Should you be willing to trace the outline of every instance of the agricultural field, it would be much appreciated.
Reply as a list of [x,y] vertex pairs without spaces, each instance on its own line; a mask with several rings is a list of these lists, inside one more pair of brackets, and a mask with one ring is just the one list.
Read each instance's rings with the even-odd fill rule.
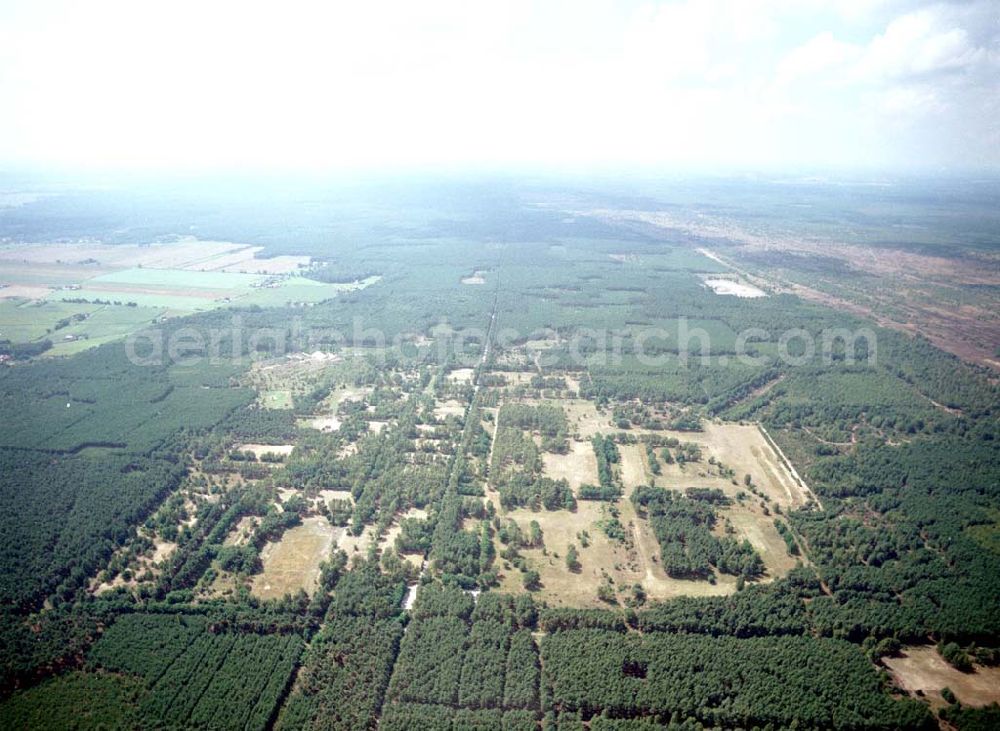
[[377,274],[344,282],[324,282],[301,275],[309,270],[311,257],[280,256],[264,259],[255,258],[263,247],[184,239],[175,242],[140,245],[76,244],[41,245],[0,245],[0,339],[23,344],[52,340],[48,355],[67,355],[123,338],[156,322],[163,316],[178,316],[230,306],[257,306],[262,307],[311,306],[347,292],[359,290],[379,282]]

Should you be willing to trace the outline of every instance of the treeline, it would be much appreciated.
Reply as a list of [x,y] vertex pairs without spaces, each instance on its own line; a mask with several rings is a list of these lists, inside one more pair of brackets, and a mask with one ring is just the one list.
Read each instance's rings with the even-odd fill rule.
[[328,609],[324,626],[312,642],[296,684],[275,726],[280,729],[327,729],[339,731],[354,731],[358,729],[374,729],[403,634],[403,621],[401,603],[405,585],[402,574],[382,572],[375,561],[362,560],[355,563],[353,570],[342,575],[336,583],[333,600]]
[[967,437],[920,438],[891,448],[862,444],[848,456],[824,458],[810,471],[813,486],[828,495],[825,513],[803,512],[790,516],[834,597],[820,597],[809,608],[821,632],[860,641],[869,636],[914,641],[928,637],[995,644],[1000,634],[1000,620],[993,608],[1000,591],[1000,569],[988,542],[997,525],[991,509],[997,504],[1000,467],[995,427],[984,420]]
[[129,614],[119,618],[94,646],[89,655],[89,662],[98,668],[137,675],[143,679],[146,688],[137,705],[144,724],[159,725],[265,729],[273,717],[301,653],[303,638],[294,634],[245,634],[211,631],[207,618],[165,614]]
[[72,600],[80,587],[133,535],[136,526],[180,483],[185,468],[168,454],[151,457],[105,456],[98,460],[83,456],[56,456],[0,448],[0,536],[0,606],[5,611],[23,612],[34,609],[50,594],[56,603]]
[[650,715],[667,722],[674,714],[713,726],[736,727],[804,725],[815,728],[931,729],[936,726],[926,707],[914,701],[893,699],[882,691],[881,679],[862,652],[846,642],[799,636],[742,639],[679,634],[638,635],[585,629],[548,634],[541,642],[544,694],[555,709],[580,712],[583,721],[602,713],[616,719]]
[[613,437],[597,434],[592,437],[591,442],[597,462],[599,485],[595,486],[587,484],[581,485],[578,491],[579,499],[611,501],[617,500],[622,490],[621,481],[614,466],[620,462],[620,453]]
[[[394,704],[430,704],[440,707],[475,709],[508,709],[537,710],[540,666],[532,633],[537,621],[537,611],[529,595],[514,597],[491,592],[482,594],[474,604],[471,596],[456,588],[427,584],[420,588],[412,613],[413,618],[401,646],[400,653],[389,688],[389,699]],[[386,718],[393,713],[391,705],[386,712]]]

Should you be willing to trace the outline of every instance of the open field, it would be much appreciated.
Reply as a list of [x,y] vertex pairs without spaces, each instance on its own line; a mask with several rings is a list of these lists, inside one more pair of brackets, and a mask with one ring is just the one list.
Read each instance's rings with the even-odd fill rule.
[[[299,272],[312,261],[309,257],[281,256],[270,259],[256,259],[262,248],[224,242],[204,242],[187,238],[171,243],[140,245],[110,245],[95,243],[29,245],[0,245],[0,332],[10,331],[5,337],[17,342],[29,342],[41,338],[61,317],[47,321],[48,312],[34,311],[30,327],[15,328],[16,322],[3,322],[10,313],[6,300],[48,300],[52,312],[64,310],[70,315],[87,311],[106,301],[111,309],[88,323],[79,323],[60,336],[62,340],[50,355],[66,355],[129,335],[163,315],[180,315],[232,305],[285,306],[310,306],[333,298],[344,292],[364,288],[379,281],[379,276],[343,283],[326,283],[299,276]],[[85,300],[96,304],[60,302],[65,299]],[[132,305],[126,313],[124,305]]]
[[474,368],[457,368],[450,371],[447,375],[447,379],[452,382],[466,384],[471,383],[474,373]]
[[[364,555],[374,540],[374,524],[367,524],[361,534],[356,537],[346,530],[337,538],[337,547],[346,552],[349,558],[355,555]],[[423,509],[412,508],[397,517],[377,542],[380,551],[392,550],[395,544],[395,540],[401,531],[400,522],[403,518],[410,518],[427,519],[427,511]],[[418,556],[405,556],[406,560],[413,562],[423,560]],[[341,493],[335,497],[342,499],[351,499],[350,493]]]
[[135,332],[156,322],[164,313],[163,309],[155,307],[129,307],[113,306],[101,306],[84,320],[74,322],[55,333],[53,337],[53,348],[45,355],[67,355],[108,342],[122,339]]
[[616,430],[612,423],[608,414],[599,412],[596,406],[593,402],[583,399],[568,399],[555,402],[565,410],[570,431],[577,433],[580,439],[589,439],[598,433],[607,434]]
[[285,456],[290,455],[296,446],[291,444],[279,445],[253,444],[241,444],[236,447],[236,450],[245,452],[248,451],[254,453],[259,459],[262,455],[270,453]]
[[465,411],[465,405],[456,400],[446,400],[446,401],[436,404],[434,408],[434,415],[439,419],[444,419],[450,416],[455,416],[460,417],[464,415]]
[[269,542],[262,550],[263,573],[253,579],[252,593],[262,599],[280,598],[287,593],[293,594],[302,589],[311,595],[316,588],[320,571],[320,563],[326,559],[340,529],[334,528],[323,516],[314,516],[305,519],[301,525],[287,530],[278,542]]
[[[577,511],[538,511],[518,509],[504,515],[516,521],[526,533],[532,520],[538,522],[543,532],[546,555],[541,548],[524,548],[519,551],[533,570],[539,571],[544,599],[554,606],[587,607],[608,607],[596,596],[605,576],[611,577],[616,588],[628,590],[635,584],[641,584],[651,599],[666,599],[678,596],[704,596],[728,594],[735,591],[735,578],[723,575],[714,586],[706,581],[688,581],[673,579],[666,575],[659,562],[659,547],[646,522],[636,518],[630,502],[623,500],[618,503],[627,535],[625,543],[614,542],[599,528],[599,522],[610,516],[608,505],[597,501],[579,501]],[[519,572],[516,568],[505,569],[503,559],[497,559],[502,576],[501,589],[511,593],[524,593]],[[566,550],[570,544],[577,546],[581,568],[579,572],[570,572],[565,563]],[[583,548],[579,535],[587,531],[589,546]],[[497,553],[503,550],[503,545],[497,542]]]
[[941,688],[949,688],[961,703],[970,706],[982,706],[1000,702],[1000,667],[975,666],[975,672],[965,673],[954,668],[941,657],[934,646],[914,646],[905,648],[899,657],[885,657],[882,661],[889,669],[897,685],[911,694],[921,691],[937,704],[946,705],[940,693]]
[[58,302],[48,302],[30,301],[23,299],[0,299],[0,340],[8,339],[14,342],[29,342],[43,337],[50,333],[59,321],[77,314],[89,316],[102,307],[98,305],[84,305]]
[[85,263],[90,266],[112,268],[143,267],[147,268],[186,269],[192,271],[223,271],[277,274],[284,274],[296,271],[310,263],[310,256],[281,256],[269,258],[257,258],[263,247],[219,241],[201,241],[188,236],[173,242],[150,244],[131,244],[115,245],[95,243],[39,244],[0,246],[0,262],[14,261],[38,264],[64,264]]
[[634,444],[636,445],[623,445],[619,447],[621,458],[621,479],[628,495],[638,486],[651,484],[651,475],[646,464],[644,445]]
[[[703,432],[660,432],[665,435],[677,437],[681,442],[693,442],[703,449],[703,460],[697,463],[663,465],[663,473],[656,478],[655,485],[675,489],[693,486],[717,487],[732,495],[742,488],[743,475],[750,474],[754,484],[784,509],[805,506],[812,494],[793,477],[756,425],[748,425],[705,422]],[[734,471],[739,487],[733,485],[730,479],[722,477],[706,461],[712,456]]]
[[239,297],[237,304],[244,305],[256,305],[264,307],[297,306],[310,305],[334,298],[342,293],[363,289],[378,282],[382,277],[374,276],[359,281],[344,283],[325,283],[299,276],[292,276],[278,280],[271,285],[254,288]]
[[597,460],[590,442],[574,440],[570,442],[570,452],[564,455],[547,452],[543,452],[544,475],[556,480],[566,479],[575,492],[583,483],[596,484],[598,480],[597,467]]
[[117,340],[153,323],[164,314],[164,309],[151,307],[129,307],[122,305],[105,305],[71,302],[16,299],[0,299],[0,340],[25,343],[47,339],[54,345],[45,355],[69,355],[111,341]]
[[[623,498],[612,504],[580,500],[576,511],[501,510],[496,491],[489,490],[488,496],[502,516],[513,519],[527,532],[530,523],[537,520],[543,531],[545,547],[520,550],[532,568],[539,572],[545,598],[558,606],[606,607],[597,597],[598,588],[609,576],[616,587],[630,591],[632,586],[640,583],[650,599],[731,594],[736,589],[736,577],[718,573],[715,583],[670,578],[659,563],[660,547],[647,520],[637,515],[629,497],[637,487],[651,484],[681,491],[688,487],[717,487],[734,499],[731,505],[720,509],[716,534],[723,536],[728,523],[736,540],[747,539],[761,556],[766,567],[765,582],[784,575],[796,565],[798,559],[789,555],[785,542],[774,525],[774,515],[767,515],[755,497],[737,502],[736,493],[747,492],[741,477],[750,472],[757,487],[782,507],[802,507],[809,495],[799,487],[756,426],[706,422],[704,432],[658,432],[663,436],[676,436],[680,441],[699,443],[703,452],[701,461],[669,465],[661,463],[662,475],[653,476],[643,444],[620,444],[620,462],[617,468],[624,490]],[[543,453],[544,474],[554,479],[566,478],[575,492],[582,483],[597,484],[597,462],[590,441],[571,440],[568,455]],[[557,400],[570,417],[569,424],[585,434],[615,431],[591,402],[580,400]],[[611,517],[614,508],[626,534],[624,542],[608,538],[600,524]],[[512,567],[503,569],[502,587],[507,591],[522,591],[519,572]],[[578,548],[581,571],[569,571],[563,558],[570,543]],[[721,473],[720,466],[707,462],[711,456],[737,472],[739,485]],[[586,530],[588,546],[583,548],[581,537]],[[498,554],[504,548],[497,542]]]
[[92,277],[89,281],[91,286],[106,286],[113,290],[116,285],[139,288],[204,291],[208,297],[216,290],[237,290],[250,287],[262,282],[264,278],[259,275],[224,272],[209,272],[172,269],[132,268]]

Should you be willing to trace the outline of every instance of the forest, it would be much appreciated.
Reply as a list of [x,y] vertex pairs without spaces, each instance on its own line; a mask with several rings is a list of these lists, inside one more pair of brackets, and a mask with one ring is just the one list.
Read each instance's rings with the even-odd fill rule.
[[[208,214],[200,204],[186,210],[207,235],[264,246],[267,256],[312,255],[301,276],[328,283],[379,275],[378,282],[308,307],[219,307],[157,323],[166,338],[184,329],[220,333],[225,363],[135,365],[118,341],[56,358],[42,348],[0,351],[18,357],[0,364],[0,727],[374,729],[932,728],[943,718],[960,731],[995,726],[995,710],[945,698],[939,687],[908,697],[882,662],[912,646],[933,646],[951,664],[982,673],[1000,659],[1000,428],[1000,391],[993,373],[943,352],[930,342],[781,291],[746,300],[714,294],[701,279],[728,269],[695,249],[732,244],[644,225],[626,226],[525,202],[503,184],[454,189],[439,210],[427,209],[423,192],[386,222],[326,197],[345,219],[335,226],[311,204],[296,227],[261,210]],[[699,445],[717,422],[760,424],[816,500],[790,503],[752,491],[741,470],[729,482]],[[40,208],[59,217],[32,224],[30,211],[0,212],[0,222],[28,236],[103,236],[126,243],[126,231],[169,234],[175,214],[154,206],[142,220],[114,206],[102,226],[52,200]],[[619,550],[611,564],[632,565],[640,548],[671,591],[628,606],[613,599],[566,600],[564,583],[602,582],[594,552]],[[777,357],[779,332],[863,326],[876,332],[879,346],[794,366]],[[326,531],[315,573],[280,597],[261,598],[284,539],[318,523]],[[737,491],[750,492],[790,569],[766,575],[760,543],[725,526]],[[236,342],[232,318],[285,335],[286,349]],[[749,342],[754,364],[735,359],[737,334],[752,326],[768,333]],[[713,488],[685,489],[688,478],[712,470]],[[580,205],[612,205],[594,192],[578,192]],[[682,348],[683,327],[707,334]],[[638,477],[625,475],[629,456],[638,456]],[[306,344],[295,340],[298,330],[318,335]],[[655,361],[629,350],[642,342]],[[631,541],[648,528],[648,545]]]

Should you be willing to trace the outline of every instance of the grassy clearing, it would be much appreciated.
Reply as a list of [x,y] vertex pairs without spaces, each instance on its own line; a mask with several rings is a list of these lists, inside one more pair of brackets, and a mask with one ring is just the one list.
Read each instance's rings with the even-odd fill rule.
[[163,292],[138,292],[132,291],[126,292],[110,291],[106,288],[95,288],[85,284],[72,294],[88,300],[117,301],[124,303],[134,302],[139,307],[166,309],[173,313],[182,314],[213,309],[217,306],[212,299],[198,296],[193,296]]
[[570,432],[575,432],[580,439],[586,440],[598,433],[607,434],[616,430],[610,420],[610,415],[605,412],[600,412],[592,401],[581,399],[569,399],[552,402],[563,407],[566,413]]
[[264,571],[253,579],[252,594],[263,599],[281,598],[286,593],[296,594],[301,588],[311,595],[317,588],[321,562],[327,558],[339,529],[335,528],[323,516],[314,516],[305,519],[301,525],[286,531],[279,541],[268,543],[260,553]]
[[[153,323],[165,313],[161,308],[113,306],[101,306],[88,316],[86,320],[75,322],[55,333],[63,340],[53,338],[54,346],[47,354],[56,355],[67,355],[108,342],[121,339]],[[65,340],[66,336],[71,336],[73,340]],[[77,305],[84,308],[89,305]]]
[[[554,606],[605,608],[610,606],[598,599],[598,589],[608,575],[622,592],[621,599],[630,594],[632,585],[641,584],[651,599],[667,599],[678,596],[704,596],[726,594],[735,591],[735,578],[724,576],[714,585],[707,582],[685,581],[668,578],[659,563],[659,548],[646,521],[637,518],[629,502],[623,499],[618,505],[621,523],[626,527],[626,542],[618,542],[611,539],[600,529],[600,522],[610,517],[608,505],[593,501],[580,501],[576,511],[541,511],[536,513],[526,509],[520,509],[504,514],[519,524],[526,533],[532,520],[539,522],[543,532],[545,548],[521,549],[520,553],[541,577],[541,592],[547,602]],[[506,568],[502,559],[497,559],[502,573],[501,590],[513,593],[524,593],[520,572],[514,567]],[[565,554],[570,543],[577,547],[581,569],[577,572],[570,571],[565,564]],[[583,547],[580,537],[585,530],[589,536],[587,547]],[[498,555],[504,547],[497,542]]]
[[651,484],[651,475],[646,466],[644,445],[623,445],[619,447],[621,458],[621,474],[622,482],[629,495],[635,487]]
[[264,280],[261,275],[230,272],[207,272],[176,269],[156,269],[136,267],[101,275],[93,278],[90,282],[106,284],[120,284],[162,288],[193,289],[236,290],[252,287]]
[[279,445],[253,444],[241,444],[236,447],[236,450],[245,452],[248,451],[252,452],[259,458],[265,454],[278,454],[284,456],[290,455],[296,446],[291,444]]
[[570,442],[570,450],[568,454],[543,453],[544,475],[556,480],[565,479],[575,491],[584,483],[597,484],[598,480],[597,465],[597,460],[590,442],[574,440]]
[[982,547],[994,553],[1000,554],[1000,511],[992,509],[989,513],[995,522],[972,526],[967,529],[968,534]]
[[[728,522],[736,540],[747,539],[761,555],[767,570],[765,581],[784,575],[797,564],[774,525],[773,507],[776,502],[784,508],[803,505],[807,498],[756,427],[733,424],[707,424],[704,433],[659,433],[701,445],[702,461],[683,464],[661,464],[661,475],[654,476],[643,444],[620,444],[621,461],[618,467],[625,495],[613,505],[581,500],[575,512],[560,511],[500,510],[496,492],[489,491],[489,497],[503,517],[515,520],[526,533],[533,520],[543,528],[544,548],[521,549],[521,555],[540,576],[544,598],[557,606],[592,607],[608,606],[597,597],[599,587],[610,579],[622,604],[636,583],[641,585],[650,600],[662,600],[680,596],[724,595],[736,591],[736,577],[718,574],[715,583],[677,579],[667,576],[660,562],[660,547],[647,520],[637,515],[629,498],[636,487],[652,484],[680,491],[688,487],[717,487],[733,498],[733,505],[721,510],[717,532],[723,536]],[[591,443],[583,439],[573,439],[568,455],[543,454],[544,475],[556,479],[565,478],[575,490],[583,483],[597,483],[597,466]],[[592,402],[581,400],[557,400],[569,416],[569,426],[583,438],[602,431],[606,435],[617,431]],[[502,589],[506,591],[523,592],[520,571],[500,559]],[[760,499],[748,493],[744,502],[736,501],[736,494],[747,491],[741,480],[749,472],[756,486],[773,501],[766,513]],[[601,527],[616,509],[625,534],[624,540],[610,539]],[[570,544],[577,546],[581,568],[576,573],[567,568],[564,557]],[[735,472],[736,479],[728,475],[716,464],[708,463],[710,456]],[[505,548],[497,541],[498,554]]]
[[283,389],[267,391],[260,394],[259,401],[266,408],[271,409],[288,410],[294,407],[293,395],[291,390]]
[[102,308],[98,305],[78,304],[49,301],[30,301],[22,299],[0,299],[0,339],[8,339],[14,342],[28,342],[40,339],[51,333],[59,321],[77,314],[91,315]]
[[[682,465],[663,465],[663,474],[655,479],[656,486],[677,489],[694,486],[703,487],[718,487],[733,497],[743,487],[742,482],[746,474],[750,474],[754,484],[784,509],[804,506],[809,498],[809,493],[797,483],[775,452],[755,425],[704,423],[704,432],[660,432],[667,436],[673,436],[684,442],[692,442],[702,447],[703,457],[701,462]],[[717,469],[706,462],[712,456],[734,471],[738,485],[733,485],[731,479],[720,476]]]
[[961,703],[970,706],[984,706],[996,702],[1000,703],[1000,667],[989,667],[975,666],[975,672],[965,673],[948,665],[933,646],[906,647],[899,657],[885,657],[882,661],[890,670],[897,685],[911,694],[921,691],[936,705],[946,705],[939,691],[947,686]]

